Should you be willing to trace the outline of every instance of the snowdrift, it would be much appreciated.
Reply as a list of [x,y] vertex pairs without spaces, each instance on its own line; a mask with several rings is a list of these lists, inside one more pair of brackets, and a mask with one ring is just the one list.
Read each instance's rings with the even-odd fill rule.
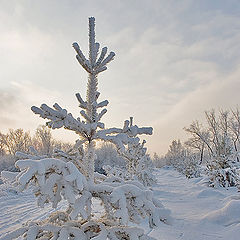
[[229,226],[235,224],[239,224],[240,222],[240,200],[231,200],[222,208],[218,210],[213,211],[206,215],[203,219],[203,221],[207,221],[212,223],[217,224],[224,226]]

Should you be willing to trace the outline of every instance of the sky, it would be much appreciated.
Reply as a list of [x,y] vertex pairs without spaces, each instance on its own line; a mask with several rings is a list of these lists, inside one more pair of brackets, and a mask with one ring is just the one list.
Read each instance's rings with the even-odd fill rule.
[[[187,137],[182,127],[189,126],[193,120],[204,120],[204,110],[234,108],[239,104],[240,84],[240,6],[239,0],[135,0],[117,0],[113,1],[101,0],[90,1],[74,0],[48,0],[34,1],[28,0],[16,1],[0,0],[0,131],[5,133],[10,128],[21,128],[33,131],[41,124],[45,124],[44,120],[33,114],[30,109],[32,105],[40,106],[43,102],[51,106],[56,102],[77,117],[79,113],[78,103],[74,94],[78,92],[85,96],[87,80],[87,75],[75,59],[75,53],[71,45],[77,41],[86,54],[88,50],[88,17],[92,16],[96,17],[96,39],[102,47],[107,46],[109,50],[116,53],[115,60],[108,65],[108,70],[98,76],[99,83],[100,99],[109,101],[108,112],[103,119],[107,127],[121,127],[126,119],[133,115],[135,124],[139,126],[153,126],[154,134],[145,138],[150,153],[165,154],[172,139],[183,139]],[[77,139],[76,135],[65,130],[54,130],[54,138],[73,142]]]

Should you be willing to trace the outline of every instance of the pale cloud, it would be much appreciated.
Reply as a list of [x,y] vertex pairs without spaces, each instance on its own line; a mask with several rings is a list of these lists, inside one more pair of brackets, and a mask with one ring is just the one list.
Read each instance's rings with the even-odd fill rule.
[[[50,106],[57,102],[64,108],[68,109],[69,112],[73,113],[74,116],[78,116],[79,114],[78,102],[74,96],[71,100],[62,98],[63,94],[57,91],[49,90],[38,85],[32,82],[25,81],[20,83],[16,82],[11,82],[10,88],[0,91],[0,121],[1,131],[6,133],[9,128],[22,128],[26,130],[30,129],[33,133],[39,125],[43,125],[47,122],[31,111],[31,107],[34,105],[39,107],[40,105],[44,103]],[[61,140],[64,135],[64,141],[74,142],[77,138],[77,135],[69,131],[61,130],[53,130],[53,136],[57,139]]]
[[6,91],[0,91],[0,119],[1,131],[4,126],[10,126],[10,124],[14,124],[15,121],[9,117],[9,113],[13,110],[14,105],[16,104],[16,100],[14,95],[10,92]]
[[[33,129],[39,124],[43,124],[43,121],[38,119],[34,115],[31,110],[31,106],[34,104],[40,105],[43,101],[49,104],[51,104],[61,97],[59,93],[53,91],[49,91],[42,87],[30,82],[22,82],[21,84],[17,82],[11,82],[10,89],[1,90],[0,97],[0,102],[1,106],[0,113],[0,123],[2,131],[6,132],[8,128],[18,128]],[[39,123],[36,122],[39,121]]]
[[[0,120],[2,128],[16,127],[33,128],[45,122],[33,114],[29,108],[33,105],[39,106],[42,102],[51,105],[56,102],[65,107],[76,116],[79,112],[74,94],[79,91],[84,97],[86,89],[87,76],[75,60],[75,54],[71,46],[72,42],[78,41],[82,47],[83,51],[87,53],[87,17],[92,15],[96,17],[97,40],[104,46],[108,46],[110,51],[116,51],[116,58],[109,66],[109,70],[99,76],[99,88],[102,100],[106,99],[110,101],[108,112],[104,118],[107,126],[121,126],[124,120],[130,116],[134,116],[135,121],[140,125],[154,125],[154,135],[148,138],[148,145],[151,152],[164,153],[172,140],[176,138],[184,138],[185,134],[182,128],[195,119],[202,118],[205,110],[212,108],[236,106],[239,100],[239,91],[240,35],[240,17],[238,13],[240,9],[239,2],[234,0],[224,1],[198,1],[189,0],[179,1],[175,0],[163,1],[156,0],[144,1],[67,1],[26,1],[5,1],[0,3],[0,29],[1,33],[0,48],[1,53],[0,62],[2,69],[0,73],[0,92],[8,96],[13,96],[13,100],[5,110],[4,114],[0,110]],[[8,101],[0,94],[0,103]],[[74,137],[63,135],[68,139],[76,139]]]
[[4,111],[8,109],[9,107],[9,106],[13,105],[16,100],[14,94],[13,96],[10,92],[6,91],[0,91],[0,111]]
[[228,76],[224,76],[220,77],[209,83],[191,92],[182,98],[180,101],[173,105],[171,107],[167,113],[161,116],[161,118],[157,119],[152,123],[155,129],[155,133],[153,137],[148,139],[151,146],[151,151],[158,151],[159,148],[166,149],[171,141],[175,139],[186,139],[186,135],[182,128],[190,125],[192,121],[196,120],[205,121],[204,116],[204,111],[210,110],[215,107],[216,110],[225,109],[232,109],[239,106],[239,96],[240,88],[239,84],[240,70],[240,65],[235,71]]

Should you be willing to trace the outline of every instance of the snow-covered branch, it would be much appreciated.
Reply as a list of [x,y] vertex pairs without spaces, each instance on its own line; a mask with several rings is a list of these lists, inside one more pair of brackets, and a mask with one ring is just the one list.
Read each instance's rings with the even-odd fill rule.
[[53,105],[54,109],[50,107],[45,104],[42,104],[40,108],[34,106],[31,108],[34,113],[40,115],[40,117],[49,119],[50,121],[46,124],[53,129],[58,128],[60,128],[64,126],[66,129],[72,130],[79,134],[83,132],[84,130],[84,126],[81,121],[78,120],[73,117],[71,113],[68,113],[66,109],[63,109],[56,103]]
[[95,138],[98,138],[102,140],[111,142],[111,143],[115,144],[119,151],[122,152],[125,150],[125,145],[129,144],[138,143],[140,139],[136,136],[139,135],[145,134],[147,135],[151,135],[153,130],[152,127],[142,127],[140,128],[136,125],[132,126],[128,120],[126,120],[122,129],[120,128],[112,128],[100,130],[97,133],[97,137]]
[[16,161],[16,165],[21,171],[16,178],[16,180],[21,190],[25,189],[30,183],[35,186],[34,192],[38,200],[38,205],[43,207],[45,203],[51,202],[53,207],[56,208],[58,204],[62,199],[66,199],[69,204],[68,214],[71,219],[77,219],[79,215],[83,219],[90,217],[91,207],[90,205],[92,197],[96,197],[102,200],[106,211],[107,216],[111,216],[114,221],[119,221],[119,223],[125,225],[129,222],[139,223],[140,218],[150,217],[150,223],[151,227],[159,225],[161,221],[168,221],[169,215],[170,212],[163,207],[153,196],[152,192],[146,189],[143,185],[136,181],[117,181],[106,178],[101,182],[97,184],[88,181],[75,165],[71,162],[65,162],[59,159],[49,158],[38,160],[31,160],[29,159]]
[[[31,181],[35,186],[34,192],[38,200],[38,205],[43,207],[45,203],[51,202],[53,208],[56,208],[59,202],[63,199],[67,200],[72,210],[70,212],[70,217],[74,219],[79,213],[83,219],[87,219],[89,215],[84,208],[84,206],[88,205],[87,201],[89,201],[90,195],[87,190],[88,189],[87,182],[85,177],[76,167],[73,163],[69,162],[64,162],[58,159],[50,158],[46,158],[38,161],[32,160],[20,160],[16,162],[16,166],[21,170],[20,174],[16,178],[17,182],[22,190],[26,188]],[[80,199],[85,199],[81,203],[85,205],[79,205]]]

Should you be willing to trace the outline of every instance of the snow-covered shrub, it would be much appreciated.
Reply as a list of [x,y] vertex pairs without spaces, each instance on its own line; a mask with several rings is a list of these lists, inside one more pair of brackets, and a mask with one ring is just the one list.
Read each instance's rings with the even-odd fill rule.
[[240,182],[240,168],[236,155],[238,154],[235,150],[231,144],[230,138],[226,135],[222,136],[218,136],[219,140],[216,153],[212,158],[208,160],[207,165],[207,174],[209,177],[210,182],[210,186],[215,187],[227,187],[238,186]]
[[126,167],[112,166],[108,165],[104,165],[103,168],[107,175],[107,176],[121,178],[125,180],[137,180],[141,182],[144,186],[151,186],[156,180],[155,181],[155,176],[152,174],[153,164],[149,155],[147,154],[146,153],[147,149],[148,148],[144,147],[145,141],[141,142],[140,144],[140,139],[136,138],[134,142],[128,143],[124,151],[120,151],[119,154],[125,161],[126,163]]
[[[84,56],[77,43],[72,44],[77,53],[76,57],[80,64],[89,73],[86,101],[81,98],[80,94],[75,94],[80,104],[82,119],[76,118],[56,103],[52,108],[43,103],[40,108],[33,106],[31,111],[43,118],[48,118],[47,126],[53,129],[63,127],[76,133],[80,138],[72,149],[66,152],[59,150],[55,151],[52,158],[41,157],[37,154],[19,154],[25,159],[17,161],[16,166],[21,170],[16,179],[21,191],[31,185],[37,198],[38,205],[42,207],[47,203],[51,203],[54,209],[65,198],[68,207],[62,212],[56,212],[43,222],[31,222],[25,226],[5,236],[4,240],[17,238],[19,235],[28,240],[41,239],[52,239],[64,240],[68,239],[89,240],[115,240],[119,239],[132,240],[148,240],[152,239],[144,234],[143,230],[137,227],[129,227],[139,224],[143,218],[148,218],[149,226],[153,227],[170,222],[170,211],[164,208],[160,201],[153,197],[153,193],[137,180],[133,179],[126,180],[122,178],[110,177],[94,172],[94,163],[96,159],[95,146],[96,140],[110,142],[116,145],[118,152],[125,154],[129,149],[125,146],[138,145],[140,140],[137,136],[143,134],[152,134],[152,127],[146,127],[140,128],[127,120],[124,123],[123,128],[112,128],[106,129],[104,125],[100,120],[107,110],[98,111],[98,109],[107,106],[108,101],[97,102],[100,94],[97,90],[98,81],[96,76],[107,69],[107,65],[115,55],[112,51],[106,58],[107,49],[105,46],[98,55],[100,45],[95,40],[95,20],[92,16],[89,20],[89,60]],[[93,215],[92,206],[97,198],[105,208],[101,217]],[[142,145],[139,149],[145,153],[140,155],[139,163],[149,160],[141,158],[146,155]],[[134,169],[140,166],[134,165]]]
[[184,175],[188,178],[199,177],[200,175],[200,167],[198,161],[197,155],[189,151],[181,144],[180,140],[176,141],[175,139],[170,146],[169,150],[165,157],[166,159],[167,164],[172,166],[179,172]]
[[[126,177],[132,179],[136,179],[138,180],[146,186],[150,186],[155,182],[155,178],[153,174],[152,173],[153,164],[150,157],[147,153],[147,148],[143,145],[147,142],[144,140],[140,143],[140,139],[135,137],[136,136],[130,136],[132,139],[132,141],[128,143],[124,151],[119,151],[119,154],[124,158],[126,162],[126,166],[127,174],[125,174]],[[131,128],[133,123],[133,119],[131,116],[130,121],[130,126]]]
[[178,158],[176,158],[173,166],[176,170],[188,178],[192,178],[199,177],[201,172],[200,170],[200,166],[199,165],[196,157],[194,154],[188,155],[187,154],[184,156],[182,156]]
[[182,165],[183,159],[185,158],[186,154],[186,152],[180,141],[181,140],[173,140],[165,157],[166,157],[166,161],[167,165],[171,165],[172,166],[176,169],[177,169],[181,170],[183,166]]
[[239,174],[239,170],[235,168],[227,168],[225,169],[218,169],[214,170],[211,172],[210,181],[210,186],[215,187],[226,187],[239,186],[240,180]]
[[201,173],[199,164],[198,163],[198,159],[196,155],[194,154],[188,154],[183,160],[183,165],[182,172],[187,178],[191,178],[200,177],[200,173]]
[[155,152],[153,155],[152,159],[153,165],[157,168],[161,168],[167,165],[167,157],[165,156],[160,156]]
[[149,155],[145,153],[145,147],[143,152],[142,150],[143,144],[139,144],[133,145],[134,144],[129,144],[124,153],[121,153],[121,156],[125,158],[126,163],[127,167],[117,167],[108,165],[104,165],[103,168],[108,177],[112,177],[112,176],[126,180],[134,180],[134,179],[139,181],[145,186],[150,186],[154,183],[156,182],[155,176],[152,173],[153,164],[152,163]]
[[240,182],[240,168],[239,164],[233,161],[233,157],[232,159],[231,156],[225,156],[224,155],[216,157],[207,163],[207,168],[206,170],[209,177],[210,182],[210,186],[215,187],[226,187],[239,186]]
[[217,187],[226,187],[239,186],[240,182],[240,166],[238,160],[238,152],[233,146],[230,138],[227,134],[223,134],[223,135],[218,136],[218,142],[216,150],[216,153],[208,160],[207,165],[207,174],[209,175],[210,185],[210,186]]
[[186,142],[187,145],[199,153],[200,159],[200,163],[206,163],[207,169],[206,171],[209,177],[211,187],[212,186],[220,186],[225,187],[234,186],[238,185],[240,175],[239,174],[239,167],[237,163],[239,163],[239,156],[240,113],[238,108],[235,110],[219,110],[217,115],[214,109],[205,112],[207,126],[203,126],[202,124],[197,121],[193,122],[188,128],[184,128],[187,132],[191,134],[191,138]]

